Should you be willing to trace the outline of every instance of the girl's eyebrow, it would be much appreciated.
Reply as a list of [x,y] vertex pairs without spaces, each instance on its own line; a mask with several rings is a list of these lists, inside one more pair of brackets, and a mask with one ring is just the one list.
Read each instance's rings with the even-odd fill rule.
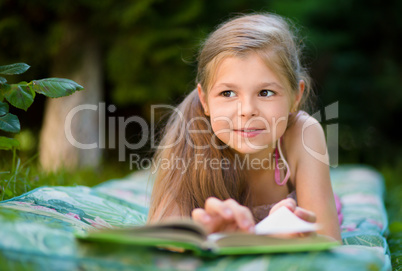
[[[280,89],[284,89],[283,88],[282,86],[275,82],[263,82],[257,85],[258,90],[259,89],[267,88],[271,87],[275,87]],[[215,88],[220,88],[222,87],[224,88],[235,89],[239,87],[235,84],[233,83],[228,83],[222,82],[224,83],[220,83],[212,87]]]
[[220,87],[226,88],[233,89],[237,88],[237,85],[232,83],[219,83],[219,84],[214,86],[213,88],[222,88]]
[[275,82],[264,82],[259,85],[257,86],[260,88],[275,87],[281,89],[283,89],[283,87],[279,84]]

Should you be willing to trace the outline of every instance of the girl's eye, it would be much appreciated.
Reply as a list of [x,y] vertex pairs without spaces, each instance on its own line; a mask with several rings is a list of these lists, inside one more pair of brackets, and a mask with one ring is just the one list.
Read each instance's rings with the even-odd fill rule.
[[229,90],[221,92],[221,95],[225,97],[232,97],[236,94],[232,91]]
[[260,96],[264,97],[268,97],[274,95],[274,92],[269,90],[263,90],[260,92]]

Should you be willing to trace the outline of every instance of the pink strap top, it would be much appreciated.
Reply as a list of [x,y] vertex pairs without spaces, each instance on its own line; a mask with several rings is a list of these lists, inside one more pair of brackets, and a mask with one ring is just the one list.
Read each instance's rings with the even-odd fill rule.
[[[289,166],[286,160],[283,158],[283,154],[281,148],[281,138],[279,138],[278,141],[277,147],[276,147],[274,152],[275,154],[275,181],[278,185],[282,186],[282,185],[286,184],[290,176],[290,171]],[[281,157],[284,159],[282,159],[286,167],[286,175],[282,182],[281,183],[280,176],[280,172],[279,165],[278,160],[279,162],[279,157]]]

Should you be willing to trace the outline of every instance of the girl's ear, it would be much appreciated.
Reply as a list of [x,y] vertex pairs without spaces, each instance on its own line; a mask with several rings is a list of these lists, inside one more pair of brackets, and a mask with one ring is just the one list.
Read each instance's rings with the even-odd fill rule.
[[209,111],[208,106],[206,100],[206,95],[204,91],[203,92],[202,88],[200,84],[197,84],[198,95],[204,110],[204,112],[206,116],[209,116]]
[[300,80],[299,82],[299,86],[298,91],[295,96],[295,100],[293,106],[291,110],[291,112],[295,112],[296,111],[301,100],[302,99],[305,88],[305,84],[304,80]]

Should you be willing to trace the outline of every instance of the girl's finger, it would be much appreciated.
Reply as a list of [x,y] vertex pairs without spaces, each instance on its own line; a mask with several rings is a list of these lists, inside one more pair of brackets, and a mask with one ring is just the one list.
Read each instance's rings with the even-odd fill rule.
[[192,211],[191,216],[193,219],[194,220],[200,223],[205,225],[211,222],[211,217],[207,214],[205,210],[201,208],[197,208]]
[[223,219],[219,216],[212,216],[207,213],[204,209],[200,208],[197,208],[192,211],[191,216],[193,220],[200,223],[204,226],[208,233],[211,233],[219,231],[219,229],[222,225]]
[[298,217],[308,222],[312,222],[312,223],[316,222],[316,215],[312,212],[302,208],[298,207],[296,207],[296,210],[294,212]]
[[269,213],[270,214],[271,214],[278,210],[280,207],[285,206],[291,211],[294,212],[296,208],[296,202],[295,200],[291,198],[287,198],[287,199],[282,200],[273,206]]
[[232,199],[229,199],[224,201],[224,205],[231,209],[233,212],[235,221],[238,226],[240,230],[247,232],[254,232],[254,221],[253,216],[250,210],[246,207],[239,204],[239,203]]
[[227,206],[224,203],[224,202],[216,198],[212,197],[211,197],[206,200],[205,205],[205,211],[210,215],[219,215],[223,218],[227,220],[230,220],[234,218],[234,214],[232,210]]

